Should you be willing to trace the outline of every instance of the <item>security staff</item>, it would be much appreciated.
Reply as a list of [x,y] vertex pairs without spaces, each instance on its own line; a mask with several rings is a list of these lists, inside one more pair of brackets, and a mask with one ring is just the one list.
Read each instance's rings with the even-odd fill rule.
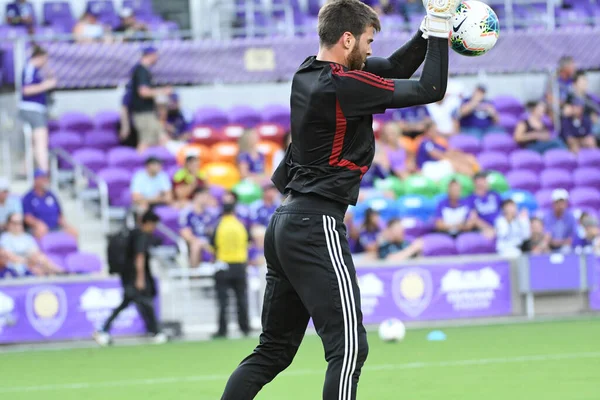
[[239,328],[246,337],[249,333],[247,287],[246,269],[248,258],[248,233],[245,227],[235,215],[236,198],[233,194],[224,200],[223,214],[218,222],[214,232],[213,240],[217,269],[215,276],[215,284],[219,306],[219,330],[212,338],[222,338],[227,336],[227,321],[228,289],[233,289],[236,298]]

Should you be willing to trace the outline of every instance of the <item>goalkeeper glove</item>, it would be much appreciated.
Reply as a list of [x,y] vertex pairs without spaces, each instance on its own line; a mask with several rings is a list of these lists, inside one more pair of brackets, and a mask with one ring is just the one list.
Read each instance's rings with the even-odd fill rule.
[[427,15],[423,21],[422,27],[426,28],[425,29],[424,35],[441,38],[448,38],[452,28],[452,19],[461,0],[423,0],[427,11]]

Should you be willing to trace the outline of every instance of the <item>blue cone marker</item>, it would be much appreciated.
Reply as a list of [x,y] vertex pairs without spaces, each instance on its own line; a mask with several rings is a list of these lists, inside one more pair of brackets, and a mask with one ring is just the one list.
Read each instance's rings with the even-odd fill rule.
[[430,341],[445,341],[447,337],[445,333],[441,331],[437,330],[435,331],[431,331],[427,336],[427,340]]

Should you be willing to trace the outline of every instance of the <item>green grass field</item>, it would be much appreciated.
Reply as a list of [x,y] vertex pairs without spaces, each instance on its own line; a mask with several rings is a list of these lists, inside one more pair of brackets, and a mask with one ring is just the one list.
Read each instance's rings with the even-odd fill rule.
[[[600,400],[600,319],[545,323],[453,328],[444,329],[449,338],[444,342],[426,342],[427,330],[410,330],[405,341],[398,343],[382,343],[375,334],[370,335],[370,354],[361,378],[358,398],[364,400],[448,400],[519,400]],[[256,340],[232,340],[227,341],[188,343],[173,343],[162,346],[117,346],[105,349],[98,348],[10,353],[0,353],[0,400],[99,400],[164,399],[191,400],[218,399],[228,375],[236,365],[254,346]],[[264,389],[257,398],[264,400],[319,400],[325,366],[321,344],[317,336],[307,336],[292,367]]]

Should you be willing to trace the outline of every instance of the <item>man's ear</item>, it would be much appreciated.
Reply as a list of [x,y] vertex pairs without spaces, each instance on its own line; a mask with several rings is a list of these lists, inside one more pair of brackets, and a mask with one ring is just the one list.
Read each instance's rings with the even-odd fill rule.
[[344,32],[340,39],[341,43],[344,48],[344,49],[349,50],[353,48],[356,40],[354,36],[351,32]]

